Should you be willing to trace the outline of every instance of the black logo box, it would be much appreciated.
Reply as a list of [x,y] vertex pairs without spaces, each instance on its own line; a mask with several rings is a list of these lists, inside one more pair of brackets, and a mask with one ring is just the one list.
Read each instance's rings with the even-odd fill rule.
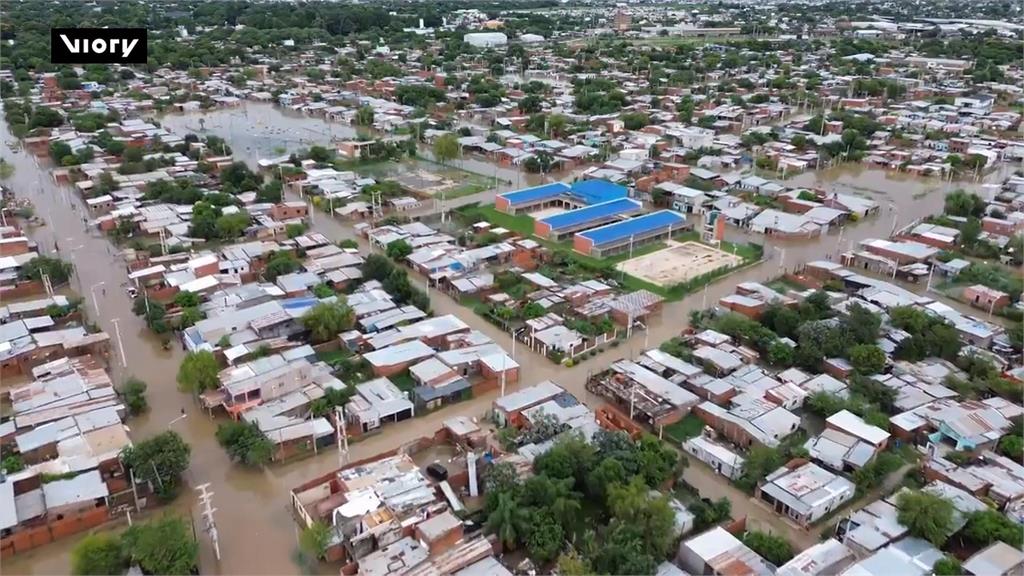
[[[148,55],[148,31],[144,28],[51,28],[51,64],[146,64]],[[124,53],[130,46],[130,52]]]

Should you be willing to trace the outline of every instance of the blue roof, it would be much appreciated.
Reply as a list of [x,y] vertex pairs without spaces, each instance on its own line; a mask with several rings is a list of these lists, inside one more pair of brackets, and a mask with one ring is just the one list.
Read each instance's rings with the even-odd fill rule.
[[298,297],[296,298],[286,299],[280,301],[282,308],[286,310],[312,307],[319,303],[319,299],[312,297]]
[[500,194],[499,196],[505,198],[511,205],[533,202],[565,194],[570,191],[570,187],[566,184],[562,182],[551,183]]
[[582,208],[565,212],[539,220],[549,225],[555,231],[565,228],[581,225],[643,208],[641,203],[627,198],[621,198],[593,205]]
[[596,204],[620,198],[624,198],[628,196],[628,188],[605,180],[590,179],[576,182],[572,185],[572,194],[580,198],[587,204]]
[[633,235],[639,235],[654,231],[661,228],[684,224],[686,219],[682,214],[669,210],[663,210],[651,213],[620,222],[610,224],[579,233],[577,235],[590,239],[595,247],[625,239]]

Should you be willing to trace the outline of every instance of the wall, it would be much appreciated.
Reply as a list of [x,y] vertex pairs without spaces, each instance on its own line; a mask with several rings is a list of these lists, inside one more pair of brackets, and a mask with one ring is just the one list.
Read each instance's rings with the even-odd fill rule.
[[110,519],[107,505],[99,507],[88,509],[62,519],[50,521],[47,524],[16,532],[11,535],[0,540],[0,557],[7,558],[14,554],[32,549],[49,543],[57,539],[62,538],[97,527]]

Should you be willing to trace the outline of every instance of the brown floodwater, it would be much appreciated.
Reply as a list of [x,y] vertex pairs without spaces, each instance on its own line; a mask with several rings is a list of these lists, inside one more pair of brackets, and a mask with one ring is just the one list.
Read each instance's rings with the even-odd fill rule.
[[[24,151],[13,153],[4,148],[3,155],[15,165],[15,174],[5,182],[19,196],[32,199],[47,225],[29,231],[43,252],[53,252],[55,241],[63,258],[73,260],[77,270],[71,286],[83,295],[91,317],[113,337],[113,375],[118,385],[130,374],[147,381],[150,412],[128,421],[132,438],[137,441],[170,428],[179,432],[192,447],[192,461],[185,478],[191,486],[210,482],[221,541],[222,560],[216,561],[206,536],[200,532],[201,572],[216,574],[297,574],[301,569],[292,559],[298,535],[289,510],[289,488],[337,467],[340,461],[333,451],[299,461],[261,470],[248,470],[232,463],[214,439],[217,420],[208,418],[189,397],[176,389],[175,375],[183,354],[177,345],[166,351],[131,311],[131,303],[122,286],[127,281],[124,263],[107,239],[82,225],[83,204],[71,189],[56,186],[43,166]],[[602,369],[618,357],[633,356],[677,334],[686,325],[689,312],[715,303],[741,281],[765,281],[796,265],[834,253],[839,245],[837,233],[811,242],[790,243],[768,242],[765,262],[721,279],[702,291],[664,307],[663,315],[621,347],[610,349],[571,368],[559,367],[517,346],[517,357],[521,364],[522,385],[531,385],[547,378],[555,381],[594,408],[599,401],[583,389],[589,372]],[[259,158],[278,154],[279,147],[294,151],[350,132],[317,119],[282,111],[270,105],[249,103],[246,108],[191,115],[169,115],[162,118],[163,125],[179,134],[198,129],[201,116],[208,131],[225,137],[238,157],[252,164]],[[812,178],[824,186],[856,186],[895,199],[899,212],[888,212],[883,201],[882,214],[846,228],[842,243],[889,235],[894,217],[901,225],[941,209],[945,183],[923,179],[908,180],[875,170],[841,167],[816,175],[806,174],[790,179],[790,183]],[[434,432],[446,418],[460,415],[483,417],[495,395],[491,393],[395,426],[351,446],[350,459],[360,459]],[[4,561],[4,574],[66,574],[69,569],[69,553],[77,539],[73,537]],[[453,313],[509,349],[509,336],[447,297],[431,290],[432,305],[437,314]],[[350,224],[317,213],[313,228],[335,241],[354,236]],[[171,508],[199,517],[196,499],[189,487]],[[466,158],[465,167],[487,175],[496,170],[489,162]],[[707,482],[721,482],[713,473],[691,466],[688,475],[707,475]],[[810,541],[804,531],[794,530],[787,536],[802,544]],[[0,129],[5,147],[15,141],[0,118]],[[515,183],[515,170],[500,169],[497,176]],[[123,347],[128,366],[121,366],[119,346]],[[175,421],[183,407],[189,418]],[[747,236],[732,231],[730,238],[741,239]],[[333,572],[328,566],[319,567],[323,573]]]

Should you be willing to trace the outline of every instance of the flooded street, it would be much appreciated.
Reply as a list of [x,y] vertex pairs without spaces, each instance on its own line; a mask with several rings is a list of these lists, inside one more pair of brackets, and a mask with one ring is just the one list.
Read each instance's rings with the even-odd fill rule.
[[[174,378],[183,354],[178,346],[166,352],[131,312],[131,302],[121,285],[126,281],[125,266],[109,241],[95,232],[88,232],[82,221],[83,203],[70,189],[57,187],[44,167],[23,151],[3,154],[15,165],[15,174],[5,182],[18,196],[31,199],[47,225],[29,231],[44,253],[53,253],[56,244],[62,257],[73,261],[77,270],[71,285],[82,295],[90,317],[113,337],[112,371],[118,385],[130,374],[147,381],[150,412],[127,422],[136,441],[171,428],[179,432],[192,447],[192,462],[186,478],[191,485],[210,482],[221,541],[222,561],[215,561],[208,539],[200,532],[201,567],[204,574],[291,574],[300,572],[291,555],[296,548],[296,528],[289,511],[288,489],[339,466],[337,454],[332,452],[255,472],[232,464],[213,438],[217,422],[206,417],[189,395],[178,392]],[[788,184],[815,185],[869,195],[882,205],[882,213],[845,229],[841,240],[837,232],[812,242],[769,242],[765,250],[765,262],[719,280],[706,290],[665,306],[661,318],[620,348],[610,349],[571,368],[558,367],[518,346],[523,386],[551,378],[594,408],[597,400],[583,390],[587,373],[605,368],[613,359],[641,353],[645,338],[652,347],[677,334],[687,323],[689,311],[712,305],[743,281],[765,281],[804,262],[824,257],[867,237],[886,237],[894,227],[940,210],[948,184],[937,180],[890,180],[890,175],[855,167],[839,167],[822,174],[805,174],[789,179]],[[244,109],[222,110],[202,115],[170,115],[162,118],[163,126],[182,135],[191,130],[199,132],[199,117],[205,118],[206,133],[222,135],[234,149],[234,155],[254,167],[256,159],[293,151],[356,135],[352,128],[286,112],[265,104],[250,104]],[[439,429],[442,421],[455,415],[483,416],[496,394],[490,394],[396,425],[351,446],[350,459],[355,460],[388,450]],[[69,572],[68,553],[77,538],[71,538],[4,561],[4,574],[56,574]],[[452,313],[511,349],[508,335],[446,296],[429,291],[436,315]],[[313,228],[335,241],[353,237],[351,225],[316,212]],[[472,159],[464,159],[465,168],[516,183],[517,172]],[[686,478],[698,486],[724,482],[707,469],[691,466]],[[195,496],[189,487],[173,507],[198,516]],[[15,141],[0,119],[4,145]],[[184,406],[189,417],[171,424]],[[851,189],[855,186],[878,187],[874,193]],[[472,198],[494,197],[490,190]],[[122,345],[127,366],[120,366]],[[796,542],[805,541],[798,531]],[[763,236],[749,238],[762,243]]]

